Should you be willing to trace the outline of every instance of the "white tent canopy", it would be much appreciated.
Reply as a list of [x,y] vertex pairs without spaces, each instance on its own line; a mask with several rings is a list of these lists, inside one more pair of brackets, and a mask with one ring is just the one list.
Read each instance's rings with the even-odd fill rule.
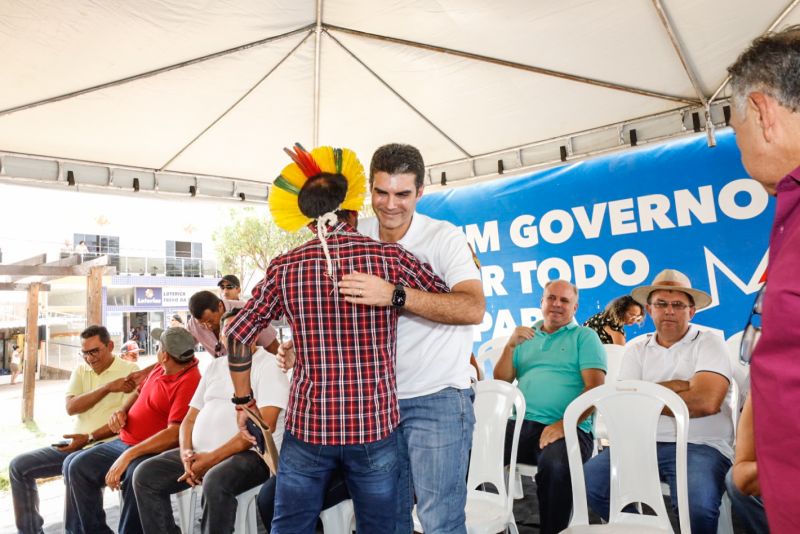
[[768,30],[800,22],[799,0],[568,0],[558,1],[526,0],[316,0],[107,0],[4,0],[0,5],[0,73],[0,180],[128,192],[138,183],[140,190],[187,195],[192,185],[198,195],[264,201],[268,184],[289,160],[280,149],[298,140],[308,147],[321,144],[351,147],[367,162],[376,147],[388,142],[408,142],[422,149],[431,180],[438,183],[443,170],[450,181],[498,174],[498,159],[506,172],[616,149],[631,143],[631,128],[640,144],[704,128],[713,140],[713,125],[724,125],[726,68],[752,39]]

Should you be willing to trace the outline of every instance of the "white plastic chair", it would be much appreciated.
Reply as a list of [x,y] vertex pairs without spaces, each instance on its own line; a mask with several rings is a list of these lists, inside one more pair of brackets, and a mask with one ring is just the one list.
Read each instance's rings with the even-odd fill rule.
[[[261,488],[261,484],[237,495],[237,506],[234,530],[235,534],[257,534],[256,498]],[[178,511],[179,526],[183,534],[192,534],[194,529],[196,504],[197,495],[201,493],[202,486],[195,486],[175,494]]]
[[493,379],[493,369],[502,354],[503,350],[509,339],[509,336],[504,336],[491,339],[485,342],[479,347],[476,355],[476,359],[479,368],[484,374],[483,378],[479,376],[479,379]]
[[352,499],[347,499],[330,508],[323,510],[320,514],[320,518],[323,524],[323,532],[326,534],[349,534],[356,530],[356,526],[353,503]]
[[[717,534],[734,534],[732,518],[731,512],[732,508],[731,501],[726,491],[722,496],[719,511]],[[731,412],[733,429],[733,442],[735,443],[736,432],[738,424],[739,411],[739,389],[735,380],[730,383],[730,396],[728,399],[729,407]],[[662,482],[661,486],[663,495],[670,496],[670,490],[668,485]],[[737,350],[737,360],[738,358],[738,348]]]
[[[643,381],[621,381],[595,388],[581,395],[568,406],[564,418],[565,437],[568,453],[573,496],[573,515],[567,533],[600,532],[634,532],[643,534],[650,532],[673,532],[661,493],[656,446],[658,420],[665,405],[673,412],[676,423],[676,478],[680,527],[683,534],[690,534],[687,482],[687,464],[688,410],[682,399],[672,391],[657,384]],[[577,421],[581,414],[593,405],[604,417],[613,444],[610,450],[610,496],[609,523],[604,525],[589,525],[584,471],[577,434]],[[622,512],[627,505],[640,502],[646,504],[656,512],[655,516]]]
[[743,334],[743,330],[728,338],[725,342],[729,357],[734,380],[737,384],[739,392],[739,407],[743,406],[746,397],[749,391],[749,366],[745,365],[741,363],[739,357],[741,341]]
[[[517,447],[525,411],[525,399],[517,387],[504,381],[490,379],[479,382],[475,385],[476,394],[474,404],[476,422],[474,432],[467,484],[466,525],[468,534],[492,534],[509,530],[513,533],[518,534],[513,512],[513,495],[511,491],[516,464]],[[511,450],[510,471],[505,470],[504,453],[507,422],[514,408],[517,416],[512,439]],[[415,507],[413,515],[416,532],[423,532]],[[484,484],[492,484],[498,493],[492,493],[481,489]]]
[[[607,370],[605,380],[605,384],[612,384],[617,381],[622,361],[626,348],[625,346],[610,344],[604,344],[607,360]],[[600,449],[608,439],[608,433],[601,414],[594,414],[594,424],[593,433],[595,441]]]

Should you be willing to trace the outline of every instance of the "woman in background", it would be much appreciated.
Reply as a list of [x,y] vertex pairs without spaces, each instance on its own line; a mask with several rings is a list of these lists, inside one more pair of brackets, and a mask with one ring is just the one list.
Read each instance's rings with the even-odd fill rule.
[[629,295],[624,295],[611,301],[604,310],[590,317],[583,325],[594,330],[598,335],[602,344],[609,344],[626,345],[624,326],[629,326],[637,323],[640,324],[644,319],[642,306]]

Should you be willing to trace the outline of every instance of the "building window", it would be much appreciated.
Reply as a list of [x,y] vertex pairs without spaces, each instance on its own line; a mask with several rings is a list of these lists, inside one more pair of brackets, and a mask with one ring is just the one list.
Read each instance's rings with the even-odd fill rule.
[[202,274],[202,243],[179,241],[166,241],[166,276],[175,276],[200,277]]
[[119,255],[119,236],[111,236],[91,234],[83,234],[75,233],[73,239],[73,245],[78,245],[81,241],[85,241],[90,254],[101,255]]

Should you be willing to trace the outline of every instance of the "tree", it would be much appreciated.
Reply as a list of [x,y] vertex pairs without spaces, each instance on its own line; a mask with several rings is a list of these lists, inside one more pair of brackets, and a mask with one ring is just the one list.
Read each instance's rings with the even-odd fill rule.
[[289,233],[277,227],[272,220],[257,213],[253,207],[243,209],[230,209],[229,224],[214,232],[213,237],[220,269],[225,274],[238,274],[243,281],[243,285],[247,286],[250,279],[255,275],[262,276],[271,260],[275,257],[309,240],[313,237],[310,231],[304,228],[294,233]]

